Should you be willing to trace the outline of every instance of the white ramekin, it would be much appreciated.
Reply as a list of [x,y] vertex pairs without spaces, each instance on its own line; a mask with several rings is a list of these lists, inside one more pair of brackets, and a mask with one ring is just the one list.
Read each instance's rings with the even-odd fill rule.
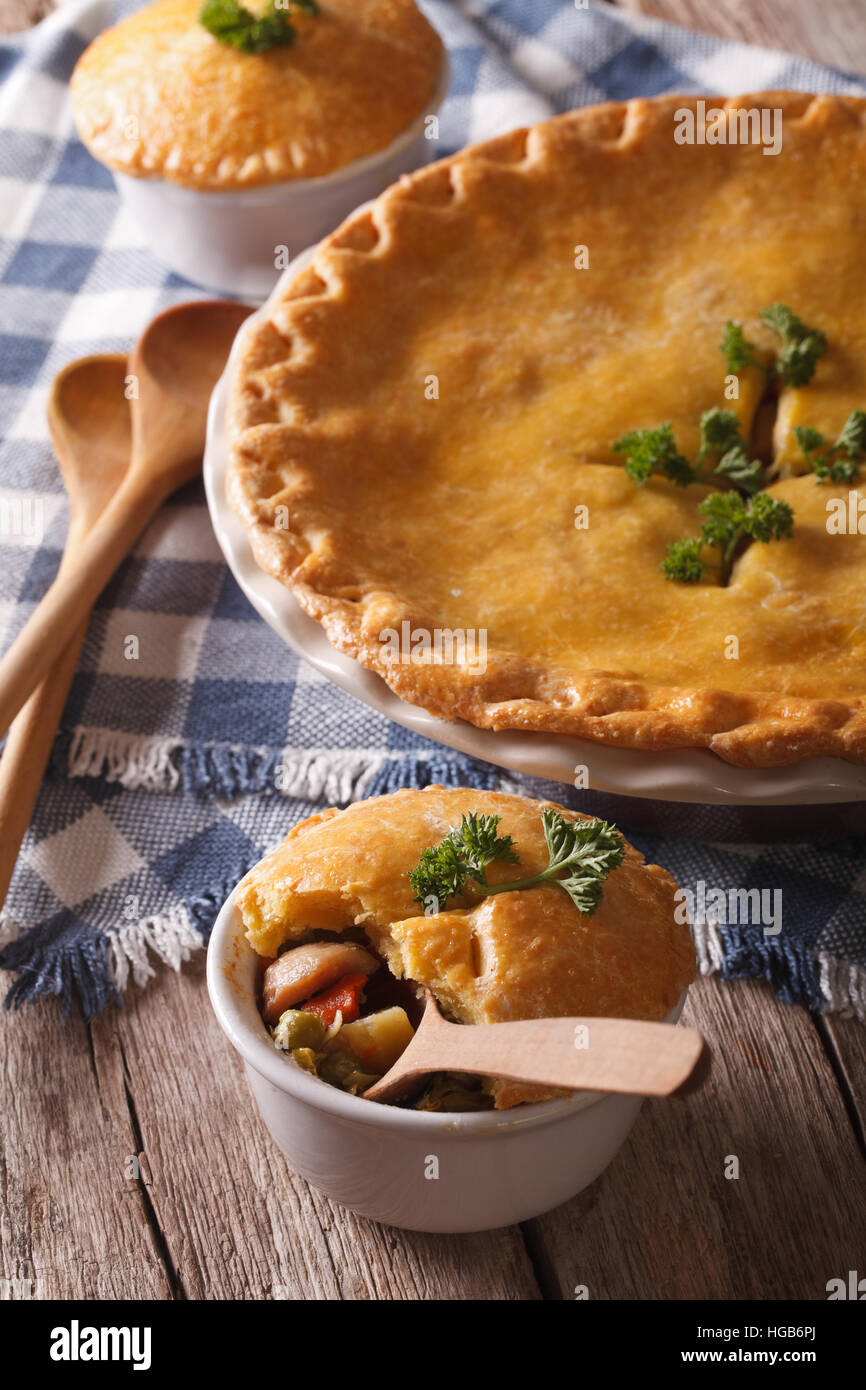
[[[210,998],[220,1026],[244,1062],[249,1084],[265,1124],[291,1166],[315,1187],[355,1213],[399,1228],[452,1233],[491,1229],[535,1217],[577,1194],[600,1174],[621,1147],[640,1110],[641,1097],[581,1093],[567,1099],[517,1107],[509,1111],[468,1114],[424,1113],[376,1104],[345,1093],[308,1074],[275,1047],[259,1015],[255,995],[257,957],[249,944],[232,894],[218,916],[208,948],[207,975]],[[667,1021],[677,1021],[685,1001],[685,992]]]
[[[374,198],[402,175],[426,163],[435,144],[425,135],[427,118],[437,113],[450,87],[450,64],[445,51],[439,84],[428,108],[389,146],[324,176],[226,192],[195,191],[163,179],[136,177],[113,171],[118,191],[140,227],[151,250],[176,273],[208,288],[254,300],[262,300],[270,293],[288,259],[329,233],[361,203]],[[278,265],[277,248],[287,248]]]

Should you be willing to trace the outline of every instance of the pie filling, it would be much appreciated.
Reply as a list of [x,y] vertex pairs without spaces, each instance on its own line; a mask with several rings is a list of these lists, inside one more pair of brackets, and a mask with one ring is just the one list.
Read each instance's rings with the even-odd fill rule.
[[[424,1009],[424,990],[414,982],[395,978],[357,927],[341,933],[338,942],[322,933],[312,933],[308,941],[288,947],[278,958],[261,962],[260,997],[261,1013],[277,1048],[287,1053],[300,1068],[353,1095],[361,1095],[391,1068],[411,1041]],[[400,1103],[415,1109],[434,1111],[467,1111],[493,1108],[493,1099],[480,1077],[444,1072],[432,1076],[415,1095]]]

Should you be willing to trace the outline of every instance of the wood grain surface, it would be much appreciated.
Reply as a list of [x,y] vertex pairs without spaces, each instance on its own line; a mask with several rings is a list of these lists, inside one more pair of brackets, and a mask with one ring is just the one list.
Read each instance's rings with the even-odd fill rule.
[[[627,1144],[600,1179],[572,1202],[526,1225],[486,1234],[451,1237],[396,1231],[345,1214],[291,1172],[259,1121],[238,1060],[216,1025],[206,997],[202,955],[179,977],[167,972],[90,1025],[61,1020],[54,1000],[0,1020],[7,1097],[3,1117],[5,1210],[0,1228],[0,1269],[5,1280],[31,1278],[38,1297],[266,1299],[571,1299],[582,1284],[593,1298],[826,1298],[826,1281],[862,1264],[866,1175],[854,1114],[865,1102],[866,1054],[861,1025],[840,1020],[814,1022],[805,1011],[781,1005],[763,984],[696,983],[684,1019],[703,1031],[715,1055],[712,1077],[703,1090],[687,1098],[646,1103]],[[824,1029],[834,1037],[847,1081],[840,1085],[824,1044]],[[739,1178],[725,1177],[732,1156],[739,1162]],[[140,1177],[128,1176],[132,1156],[139,1160]]]
[[[0,1297],[14,1297],[13,1280],[30,1281],[32,1297],[465,1300],[571,1299],[580,1285],[594,1298],[826,1298],[826,1281],[863,1265],[866,1201],[866,1029],[850,1019],[818,1018],[782,1004],[761,984],[696,983],[684,1019],[704,1032],[714,1052],[714,1071],[703,1091],[680,1100],[647,1102],[625,1147],[600,1179],[572,1202],[526,1225],[488,1234],[448,1237],[399,1232],[347,1216],[290,1171],[259,1121],[238,1060],[216,1025],[205,994],[202,953],[180,977],[166,972],[88,1026],[74,1017],[63,1021],[56,1000],[0,1017],[0,1053],[5,1081],[0,1158]],[[791,49],[852,71],[866,72],[866,37],[861,0],[761,0],[626,0],[627,7],[710,32]],[[0,32],[15,31],[53,7],[50,0],[3,0]]]
[[866,75],[866,9],[862,0],[617,0],[623,9],[675,23],[709,34],[780,49],[808,57],[853,74]]
[[[597,1298],[824,1299],[828,1280],[857,1266],[857,1251],[863,1249],[866,1166],[818,1030],[805,1011],[780,1005],[763,984],[743,982],[727,987],[705,980],[694,992],[682,1020],[704,1029],[713,1053],[713,1072],[702,1091],[682,1102],[647,1101],[626,1147],[597,1183],[569,1204],[533,1223],[558,1281],[558,1293],[567,1299],[580,1282]],[[738,1162],[739,1177],[726,1176],[734,1157]]]

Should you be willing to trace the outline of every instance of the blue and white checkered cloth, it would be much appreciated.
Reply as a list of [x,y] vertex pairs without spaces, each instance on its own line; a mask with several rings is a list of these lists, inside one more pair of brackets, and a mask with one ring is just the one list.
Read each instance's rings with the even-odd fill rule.
[[[158,959],[176,967],[204,942],[219,903],[243,873],[301,817],[324,804],[432,781],[497,786],[506,781],[499,771],[417,738],[324,681],[286,649],[250,608],[224,565],[209,523],[200,486],[195,484],[165,506],[97,604],[54,755],[7,899],[1,965],[14,972],[9,1000],[16,1004],[46,993],[79,1000],[88,1016],[134,981],[144,984]],[[32,32],[0,42],[0,629],[9,644],[54,576],[65,536],[65,496],[45,425],[45,400],[53,376],[66,362],[88,353],[128,349],[150,319],[168,305],[202,294],[156,262],[119,203],[109,173],[76,140],[65,89],[75,61],[95,33],[135,6],[127,0],[75,0]],[[731,93],[777,87],[863,93],[864,83],[792,56],[717,40],[570,0],[429,0],[423,5],[450,49],[455,81],[440,122],[440,153],[582,104],[671,91]],[[817,1008],[851,1007],[866,1017],[866,851],[851,843],[831,849],[726,847],[633,834],[634,841],[687,885],[698,882],[784,890],[785,920],[778,938],[744,925],[697,931],[702,967],[729,976],[767,977],[783,998]],[[139,636],[140,660],[124,659],[124,636]],[[569,789],[521,784],[569,801]],[[275,790],[276,768],[290,773]]]

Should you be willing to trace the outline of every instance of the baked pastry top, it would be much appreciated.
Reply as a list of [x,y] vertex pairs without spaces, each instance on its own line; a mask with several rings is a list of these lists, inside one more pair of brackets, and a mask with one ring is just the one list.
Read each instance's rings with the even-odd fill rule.
[[[490,865],[487,878],[492,885],[537,873],[549,862],[540,820],[543,808],[556,805],[508,794],[433,786],[420,790],[409,789],[318,814],[294,827],[283,844],[247,874],[235,896],[251,946],[260,954],[274,957],[285,943],[299,941],[314,931],[340,933],[359,926],[394,975],[430,987],[444,1009],[461,1023],[484,1023],[537,1017],[606,1016],[663,1020],[694,976],[694,954],[687,926],[675,920],[675,880],[628,845],[623,863],[604,880],[602,899],[592,916],[582,914],[563,890],[551,883],[477,899],[471,891],[450,901],[446,910],[424,916],[408,877],[424,849],[442,839],[466,812],[501,816],[499,833],[513,836],[521,863]],[[541,1096],[511,1083],[498,1082],[497,1104]],[[588,819],[557,807],[570,820]]]
[[[783,111],[783,148],[771,157],[757,144],[677,144],[674,112],[697,105],[694,97],[669,97],[588,108],[473,148],[405,178],[320,245],[311,266],[280,287],[246,334],[231,378],[229,497],[246,524],[258,563],[288,585],[335,645],[376,671],[407,701],[481,727],[556,731],[634,748],[708,747],[735,764],[771,766],[823,753],[866,762],[866,540],[828,532],[830,499],[866,506],[866,491],[801,475],[792,427],[802,423],[836,437],[851,409],[866,407],[866,261],[866,102],[852,98],[764,92],[719,104]],[[670,583],[658,564],[668,543],[699,531],[703,483],[680,487],[657,475],[637,488],[611,444],[628,431],[671,421],[680,449],[694,457],[701,413],[716,406],[737,412],[745,438],[766,428],[763,369],[747,365],[739,374],[739,400],[727,400],[719,341],[725,320],[739,321],[766,362],[779,348],[758,312],[781,301],[824,332],[829,345],[808,385],[780,387],[765,448],[774,480],[766,490],[795,509],[792,538],[743,550],[726,585]],[[382,635],[405,630],[485,633],[487,663],[395,661]]]
[[200,190],[227,190],[324,175],[388,147],[426,108],[436,89],[443,65],[442,41],[411,0],[320,0],[318,15],[291,9],[294,43],[248,54],[217,40],[198,20],[203,0],[157,0],[97,37],[78,61],[71,84],[74,115],[82,139],[95,157],[117,171],[139,177],[159,177]]

